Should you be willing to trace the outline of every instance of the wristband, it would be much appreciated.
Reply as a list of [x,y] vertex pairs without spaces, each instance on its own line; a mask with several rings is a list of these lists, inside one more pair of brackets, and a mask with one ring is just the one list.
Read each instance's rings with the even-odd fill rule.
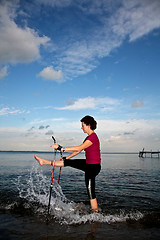
[[58,148],[55,150],[61,151],[62,147],[61,145],[58,145]]
[[55,162],[54,161],[51,161],[51,164],[54,168]]

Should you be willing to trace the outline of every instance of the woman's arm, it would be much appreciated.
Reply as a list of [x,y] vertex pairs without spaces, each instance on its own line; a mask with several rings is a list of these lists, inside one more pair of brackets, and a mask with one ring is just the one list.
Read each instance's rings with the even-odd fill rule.
[[66,157],[66,159],[69,159],[79,154],[79,152],[72,152],[71,154]]
[[[62,150],[63,152],[63,150],[70,152],[78,152],[76,155],[83,150],[87,148],[93,144],[90,140],[86,140],[85,142],[78,146],[69,147],[65,147],[65,149],[62,147],[61,151]],[[60,146],[57,144],[55,144],[50,146],[55,149],[56,149]]]
[[[92,145],[93,144],[90,140],[86,140],[85,142],[78,146],[69,147],[65,147],[65,151],[74,152],[80,152],[85,149]],[[63,151],[63,148],[62,149]]]

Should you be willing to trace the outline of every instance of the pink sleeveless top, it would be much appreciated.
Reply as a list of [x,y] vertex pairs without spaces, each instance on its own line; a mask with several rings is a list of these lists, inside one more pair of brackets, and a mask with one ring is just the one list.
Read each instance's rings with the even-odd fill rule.
[[88,140],[92,142],[93,144],[89,147],[85,149],[86,163],[87,164],[100,164],[101,162],[100,149],[100,145],[99,140],[96,134],[97,133],[92,133],[92,134],[88,136],[85,140],[85,141]]

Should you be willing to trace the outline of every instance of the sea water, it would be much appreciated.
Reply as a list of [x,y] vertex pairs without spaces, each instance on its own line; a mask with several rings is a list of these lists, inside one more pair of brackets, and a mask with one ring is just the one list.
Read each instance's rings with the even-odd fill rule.
[[[52,170],[52,166],[40,166],[34,158],[34,153],[28,152],[0,152],[0,232],[0,239],[94,239],[155,239],[160,240],[160,158],[139,158],[137,154],[114,154],[102,153],[102,169],[96,180],[96,194],[99,206],[99,213],[91,213],[90,206],[85,186],[84,172],[68,167],[62,168],[60,184],[57,183],[59,172],[59,168],[55,168],[51,200],[48,216],[48,207]],[[38,156],[52,160],[54,159],[54,152],[49,153],[37,153]],[[57,154],[56,158],[59,159],[61,155]],[[82,153],[80,158],[85,157]]]

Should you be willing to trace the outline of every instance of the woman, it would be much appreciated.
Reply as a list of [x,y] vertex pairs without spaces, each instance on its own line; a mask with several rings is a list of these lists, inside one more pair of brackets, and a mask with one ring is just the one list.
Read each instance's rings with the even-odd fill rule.
[[[91,209],[94,211],[98,212],[98,206],[96,197],[95,192],[95,178],[99,173],[101,169],[101,165],[100,146],[99,139],[94,131],[97,127],[97,123],[92,116],[85,116],[85,117],[81,119],[83,132],[88,134],[88,135],[82,144],[78,146],[68,147],[63,147],[57,144],[52,145],[51,147],[55,149],[63,151],[72,152],[71,154],[66,157],[63,157],[62,159],[55,161],[46,160],[38,157],[39,156],[34,155],[36,160],[38,161],[40,165],[49,164],[47,165],[52,165],[58,167],[64,167],[69,166],[74,168],[79,169],[85,172],[85,181],[89,198],[90,199]],[[77,159],[71,160],[69,159],[73,157],[80,153],[83,149],[85,152],[86,159]]]

